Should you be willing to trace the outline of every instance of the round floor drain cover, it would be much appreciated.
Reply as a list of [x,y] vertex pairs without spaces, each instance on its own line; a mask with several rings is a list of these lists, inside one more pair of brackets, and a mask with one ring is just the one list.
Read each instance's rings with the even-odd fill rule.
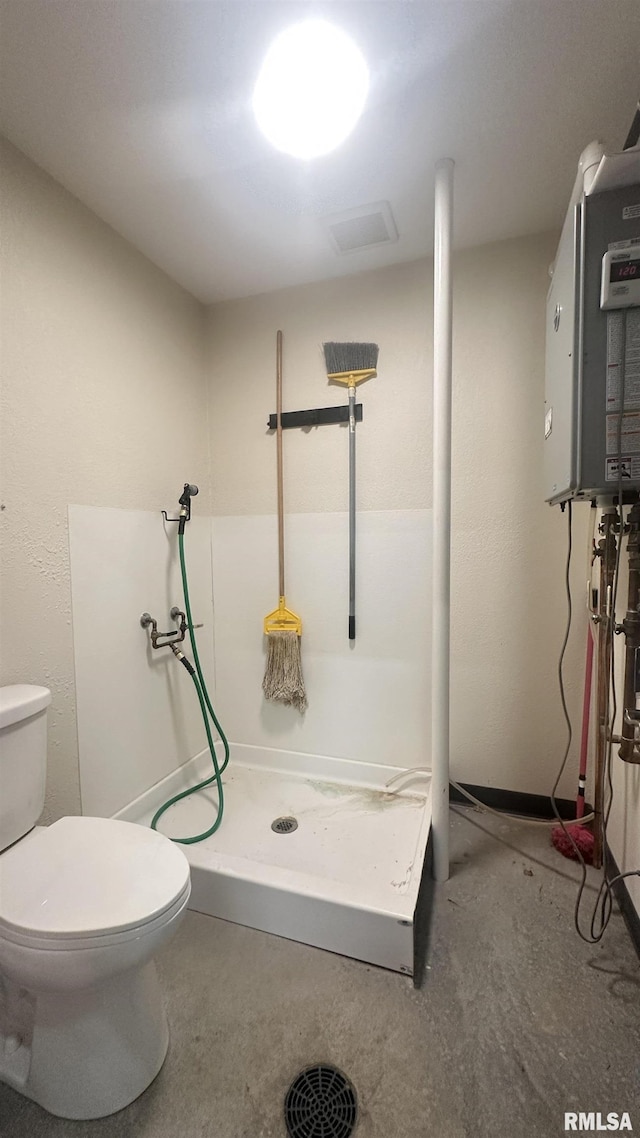
[[285,1120],[289,1138],[348,1138],[353,1133],[357,1120],[357,1100],[355,1091],[348,1079],[336,1068],[326,1065],[316,1065],[303,1070],[292,1083],[285,1098]]
[[287,834],[295,831],[298,827],[298,822],[293,816],[283,816],[274,820],[271,825],[272,830],[279,834]]

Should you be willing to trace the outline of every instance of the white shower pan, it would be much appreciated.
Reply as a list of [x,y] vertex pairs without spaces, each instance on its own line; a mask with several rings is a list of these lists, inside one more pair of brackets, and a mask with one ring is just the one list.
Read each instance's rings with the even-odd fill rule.
[[[414,922],[431,821],[430,779],[424,775],[408,777],[387,791],[386,782],[399,772],[395,767],[231,744],[231,760],[223,776],[225,803],[224,819],[219,831],[199,844],[182,846],[191,864],[192,890],[189,907],[201,912],[411,975],[414,971]],[[158,807],[175,793],[209,776],[212,768],[206,751],[178,769],[116,815],[122,819],[148,825]],[[215,788],[207,788],[171,808],[160,821],[159,829],[169,837],[184,837],[205,831],[213,822],[217,797]],[[284,833],[275,832],[271,825],[279,818],[295,818],[298,827]]]

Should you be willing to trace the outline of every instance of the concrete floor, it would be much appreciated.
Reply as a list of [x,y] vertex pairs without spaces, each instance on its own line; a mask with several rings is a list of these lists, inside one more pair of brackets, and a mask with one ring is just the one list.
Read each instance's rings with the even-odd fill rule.
[[173,1042],[164,1068],[150,1089],[125,1111],[97,1122],[68,1122],[56,1119],[0,1084],[0,1120],[12,1138],[286,1138],[281,1105],[289,1082],[304,1065],[326,1060],[342,1068],[357,1088],[361,1111],[356,1138],[550,1138],[564,1134],[564,1111],[630,1111],[634,1132],[640,1134],[640,964],[617,911],[602,944],[583,945],[572,929],[576,869],[549,847],[547,831],[466,811],[452,814],[452,877],[436,891],[431,943],[423,989],[417,992],[406,977],[191,912],[158,962],[168,997]]

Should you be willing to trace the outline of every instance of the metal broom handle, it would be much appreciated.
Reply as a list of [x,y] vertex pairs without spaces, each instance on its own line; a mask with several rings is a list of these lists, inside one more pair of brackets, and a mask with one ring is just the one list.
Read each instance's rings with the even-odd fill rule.
[[349,401],[349,628],[348,635],[350,640],[356,640],[355,627],[356,558],[356,429],[355,410],[356,390],[355,385],[351,384],[348,389]]
[[283,482],[283,449],[282,426],[282,359],[283,337],[282,331],[278,330],[277,335],[276,374],[276,410],[277,466],[277,496],[278,530],[279,582],[279,597],[285,597],[284,542],[284,505]]

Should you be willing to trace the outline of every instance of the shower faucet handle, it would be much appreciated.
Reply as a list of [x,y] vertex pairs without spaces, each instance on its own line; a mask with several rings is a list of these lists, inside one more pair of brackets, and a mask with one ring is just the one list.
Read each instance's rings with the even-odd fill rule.
[[191,627],[189,628],[195,629],[204,627],[203,623],[189,625],[187,622],[185,613],[176,606],[173,606],[170,611],[170,615],[173,620],[178,620],[180,617],[180,621],[184,623],[185,629]]

